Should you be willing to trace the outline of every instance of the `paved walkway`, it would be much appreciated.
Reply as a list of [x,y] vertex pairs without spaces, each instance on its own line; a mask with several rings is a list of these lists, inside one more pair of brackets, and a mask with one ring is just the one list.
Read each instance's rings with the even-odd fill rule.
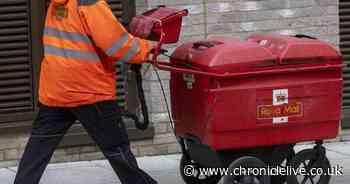
[[[51,164],[46,171],[41,183],[42,184],[114,184],[119,183],[118,179],[113,172],[110,166],[104,159],[100,161],[91,161],[55,164]],[[138,159],[140,166],[153,176],[161,184],[184,184],[179,176],[179,163],[180,155],[168,155],[166,156],[144,157]],[[339,176],[333,177],[331,183],[334,184],[348,184],[350,180],[350,142],[344,142],[340,143],[329,143],[325,145],[328,150],[328,156],[333,165],[338,164],[344,168],[344,176]],[[0,170],[0,184],[12,184],[16,169],[17,168],[5,168]],[[296,148],[298,150],[308,147],[312,145],[303,145]]]

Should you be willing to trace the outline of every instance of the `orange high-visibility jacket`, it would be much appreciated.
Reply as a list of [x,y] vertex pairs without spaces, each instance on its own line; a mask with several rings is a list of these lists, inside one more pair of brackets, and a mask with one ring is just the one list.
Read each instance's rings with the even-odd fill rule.
[[49,7],[47,14],[43,38],[45,54],[41,67],[39,90],[39,102],[47,106],[64,107],[74,107],[82,105],[91,104],[97,102],[116,99],[116,86],[114,62],[118,61],[130,63],[141,63],[147,59],[150,48],[149,41],[131,36],[114,16],[107,3],[103,0],[52,0]]

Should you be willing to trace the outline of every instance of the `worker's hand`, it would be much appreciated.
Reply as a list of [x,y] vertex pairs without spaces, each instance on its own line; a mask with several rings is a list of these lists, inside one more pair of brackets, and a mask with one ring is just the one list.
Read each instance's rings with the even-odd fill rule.
[[158,42],[150,41],[149,42],[150,46],[150,50],[151,54],[154,54],[156,49],[158,48]]
[[151,41],[147,42],[149,43],[149,54],[152,55],[154,54],[156,49],[158,46],[158,42]]
[[148,40],[149,47],[148,56],[146,61],[145,62],[149,63],[151,60],[152,62],[152,60],[154,56],[154,51],[157,46],[157,42],[149,41]]
[[152,48],[156,48],[158,46],[158,42],[153,41],[149,41],[150,47]]
[[150,18],[145,16],[139,15],[140,16],[135,16],[132,20],[129,26],[130,30],[130,33],[135,36],[141,38],[146,39],[151,35],[154,24],[154,20]]

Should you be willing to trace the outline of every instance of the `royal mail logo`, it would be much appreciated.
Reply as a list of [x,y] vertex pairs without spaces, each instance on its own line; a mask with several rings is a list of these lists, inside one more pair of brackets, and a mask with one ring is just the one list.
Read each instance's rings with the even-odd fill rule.
[[302,116],[303,114],[303,104],[300,102],[292,102],[292,104],[289,100],[289,90],[287,89],[276,89],[272,91],[272,105],[261,105],[257,107],[257,119],[272,119],[272,123],[277,124],[284,123],[288,123],[290,117],[295,117]]
[[195,82],[196,81],[194,75],[192,74],[183,74],[183,79],[186,83],[187,90],[188,89],[193,89],[193,85]]
[[282,103],[282,102],[286,101],[286,96],[280,95],[279,97],[278,95],[276,96],[277,100],[278,103]]
[[259,119],[269,119],[281,117],[289,117],[302,116],[303,111],[303,107],[302,103],[298,102],[296,102],[294,103],[286,104],[274,106],[275,105],[268,105],[258,106],[257,113],[258,120]]

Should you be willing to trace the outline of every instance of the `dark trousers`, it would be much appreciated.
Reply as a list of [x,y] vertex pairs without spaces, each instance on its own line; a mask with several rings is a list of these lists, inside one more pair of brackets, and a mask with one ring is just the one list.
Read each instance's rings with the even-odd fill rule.
[[130,149],[129,142],[125,126],[120,115],[120,109],[115,102],[109,101],[73,108],[63,108],[49,107],[41,105],[38,115],[33,125],[33,128],[18,169],[14,184],[38,184],[42,175],[50,160],[53,154],[55,149],[69,128],[71,127],[75,120],[79,120],[88,133],[97,144],[111,165],[123,184],[156,184],[156,181],[138,167],[136,160]]

